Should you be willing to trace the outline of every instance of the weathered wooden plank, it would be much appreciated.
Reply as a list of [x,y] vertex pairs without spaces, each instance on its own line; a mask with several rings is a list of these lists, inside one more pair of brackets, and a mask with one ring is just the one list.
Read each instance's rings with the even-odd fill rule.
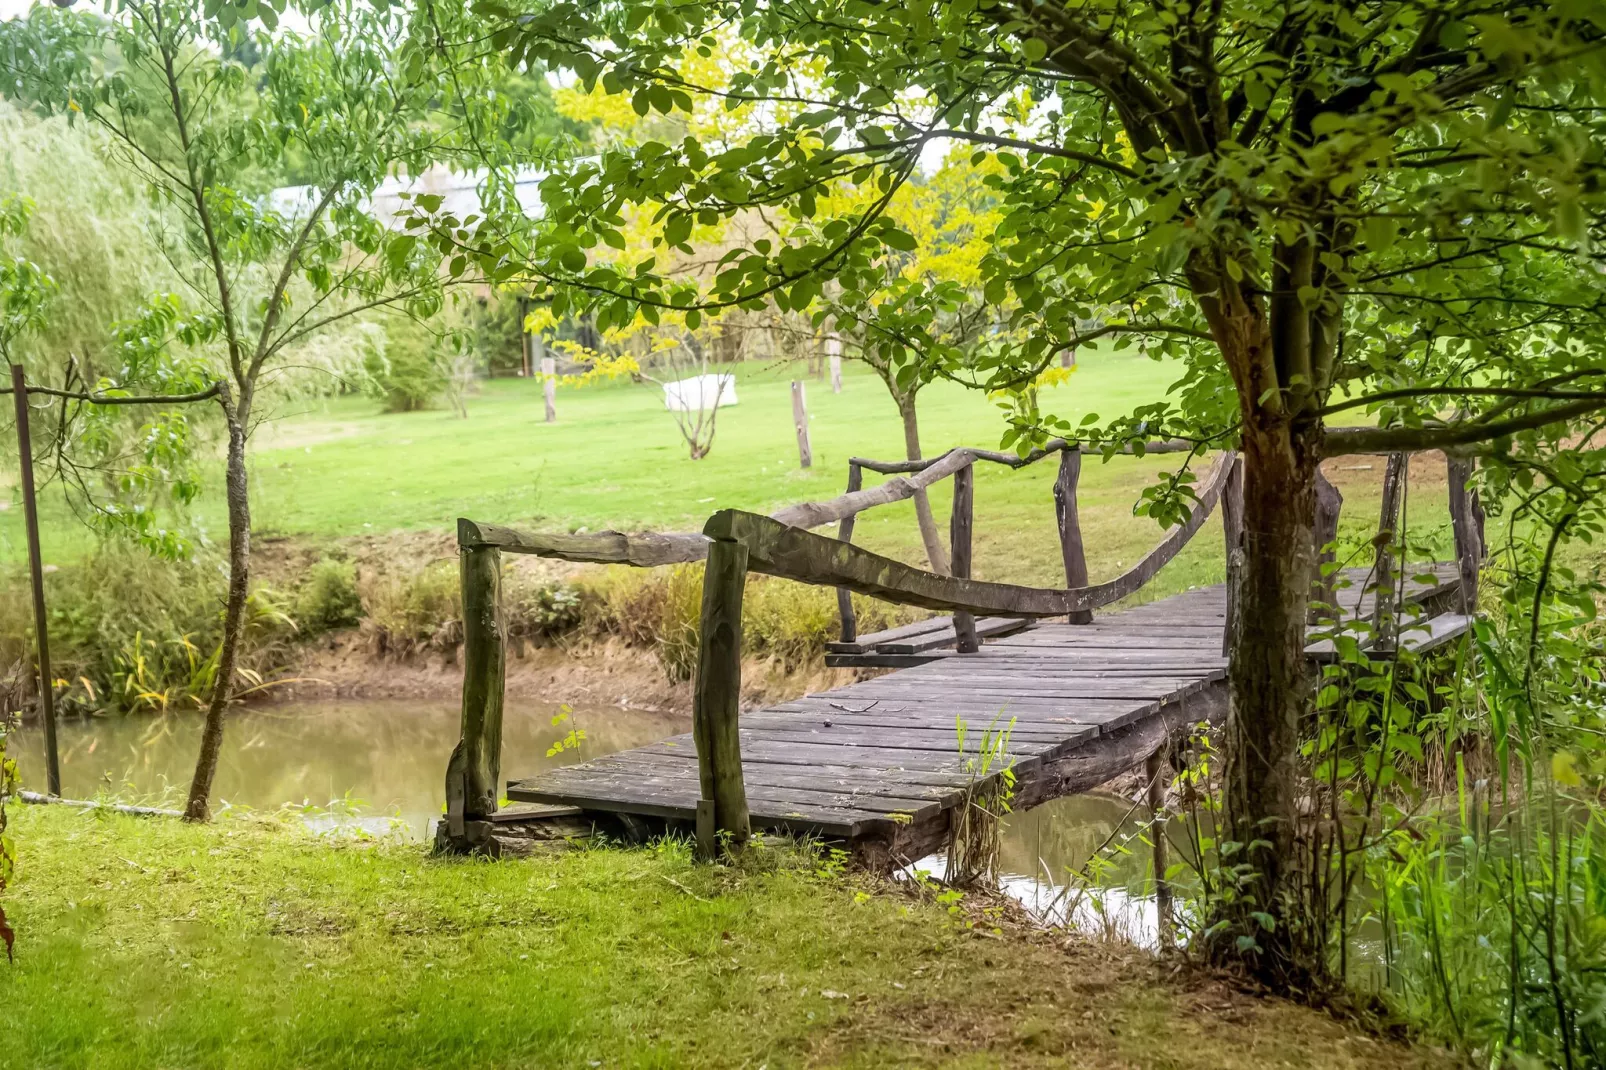
[[[799,776],[777,777],[771,772],[770,780],[779,779],[786,783],[759,783],[757,777],[752,785],[754,806],[775,813],[793,806],[803,810],[835,809],[863,811],[870,814],[906,813],[911,816],[934,812],[957,794],[953,787],[927,788],[907,785],[908,797],[846,789],[829,781]],[[582,765],[561,770],[530,789],[544,794],[605,795],[623,800],[651,800],[677,806],[676,794],[690,800],[699,789],[695,777],[670,766],[649,773],[631,768],[612,770]]]
[[[814,776],[839,781],[875,786],[885,785],[892,789],[904,784],[934,789],[947,789],[967,785],[971,779],[969,774],[959,769],[939,770],[900,768],[895,771],[897,780],[884,780],[868,774],[866,766],[837,763],[815,764],[805,767],[794,764],[770,763],[749,758],[744,767],[745,774],[754,777]],[[683,770],[692,766],[682,755],[672,751],[653,752],[639,749],[619,753],[597,761],[614,763],[627,771],[636,770],[651,772],[679,768]]]
[[851,642],[826,642],[826,650],[833,652],[856,653],[885,644],[932,633],[951,631],[951,618],[946,616],[935,616],[866,635]]
[[[956,642],[957,631],[950,632],[945,629],[899,640],[874,644],[875,653],[906,654],[921,653]],[[1005,636],[1031,626],[1031,622],[1020,618],[1006,617],[991,617],[974,621],[973,630],[977,638],[989,638]],[[976,648],[968,652],[960,648],[958,652],[970,654],[979,652],[980,648],[978,643]]]

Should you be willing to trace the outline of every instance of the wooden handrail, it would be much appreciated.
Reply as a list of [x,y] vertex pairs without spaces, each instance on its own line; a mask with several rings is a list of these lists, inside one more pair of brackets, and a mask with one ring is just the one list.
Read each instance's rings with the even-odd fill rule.
[[579,534],[526,533],[512,528],[460,518],[458,522],[458,542],[461,549],[490,548],[579,562],[632,565],[638,567],[651,567],[704,560],[708,553],[707,537],[697,533],[625,533],[613,531]]
[[[1079,453],[1101,455],[1106,451],[1096,444],[1071,442],[1057,437],[1023,455],[966,447],[960,447],[932,458],[900,461],[880,461],[864,458],[851,458],[849,463],[880,474],[903,474],[919,472],[943,460],[958,449],[963,449],[970,454],[972,460],[1001,464],[1014,469],[1026,467],[1055,453],[1068,450],[1074,445]],[[1190,452],[1198,448],[1198,444],[1189,440],[1171,439],[1142,444],[1142,454]],[[1140,455],[1138,447],[1130,445],[1116,451],[1120,455]]]
[[806,583],[840,587],[889,601],[937,610],[991,616],[1048,617],[1101,607],[1135,592],[1177,554],[1214,510],[1237,457],[1230,451],[1222,455],[1200,489],[1197,502],[1188,520],[1174,529],[1134,567],[1108,582],[1071,589],[1039,588],[940,576],[837,540],[811,533],[771,517],[738,510],[722,510],[711,517],[703,531],[709,539],[740,542],[748,549],[748,569]]

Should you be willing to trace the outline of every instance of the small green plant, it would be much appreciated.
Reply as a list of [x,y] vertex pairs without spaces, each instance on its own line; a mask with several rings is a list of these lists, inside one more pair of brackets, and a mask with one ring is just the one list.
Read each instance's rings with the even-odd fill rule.
[[560,707],[560,712],[552,717],[550,723],[555,727],[567,724],[568,728],[565,734],[547,748],[546,755],[549,758],[563,754],[578,755],[582,745],[586,739],[586,733],[575,720],[572,707],[566,703]]
[[962,716],[956,719],[956,733],[968,780],[960,800],[951,814],[945,873],[946,884],[965,889],[995,878],[1001,846],[1001,819],[1010,812],[1016,779],[1012,759],[1008,756],[1009,742],[1015,723],[1014,717],[1001,729],[995,719],[981,735],[974,752],[967,751],[968,729]]
[[295,596],[293,615],[304,635],[314,635],[331,630],[358,625],[362,615],[362,601],[358,590],[355,568],[350,562],[323,558],[310,568]]

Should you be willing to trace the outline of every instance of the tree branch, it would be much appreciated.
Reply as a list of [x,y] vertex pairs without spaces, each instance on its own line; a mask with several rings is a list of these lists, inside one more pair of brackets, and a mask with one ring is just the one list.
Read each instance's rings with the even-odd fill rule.
[[[219,396],[221,383],[215,382],[205,390],[189,394],[125,396],[104,394],[84,391],[71,391],[39,386],[25,386],[25,393],[52,396],[100,405],[184,404],[203,401]],[[0,394],[12,394],[15,390],[11,386],[0,387]]]
[[1606,408],[1606,397],[1595,395],[1589,399],[1525,414],[1495,423],[1463,421],[1438,426],[1403,428],[1365,428],[1330,430],[1325,435],[1321,449],[1322,458],[1362,453],[1385,453],[1443,449],[1474,445],[1551,424],[1564,422]]

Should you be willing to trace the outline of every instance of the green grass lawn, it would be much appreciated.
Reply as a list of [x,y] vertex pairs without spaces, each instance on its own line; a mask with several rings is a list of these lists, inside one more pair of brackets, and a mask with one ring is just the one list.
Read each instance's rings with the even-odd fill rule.
[[278,819],[235,815],[212,827],[12,805],[20,865],[4,906],[18,932],[15,963],[0,966],[0,1068],[265,1068],[534,1067],[1051,1066],[1242,1070],[1271,1066],[1368,1068],[1442,1066],[1427,1053],[1351,1034],[1321,1012],[1238,995],[1216,983],[1183,979],[1142,954],[1104,949],[995,922],[968,904],[947,908],[829,868],[798,851],[760,850],[739,868],[695,866],[681,844],[629,850],[595,849],[513,862],[429,858],[417,844],[319,840]]
[[[486,382],[468,402],[468,420],[445,410],[386,415],[368,398],[342,398],[278,412],[257,431],[252,458],[253,518],[257,532],[325,540],[403,530],[449,533],[457,516],[549,528],[696,530],[714,510],[727,506],[766,512],[792,502],[831,497],[845,490],[848,457],[901,458],[901,428],[885,388],[872,374],[850,363],[843,394],[833,395],[825,382],[808,381],[814,466],[799,469],[786,371],[752,366],[737,373],[740,404],[721,411],[713,452],[702,461],[691,460],[655,388],[624,383],[559,391],[559,422],[545,424],[539,383],[508,379]],[[977,576],[1039,584],[1062,582],[1052,502],[1053,461],[1019,471],[983,465],[977,479]],[[1130,515],[1140,490],[1176,461],[1158,456],[1086,463],[1080,493],[1084,531],[1095,581],[1129,566],[1162,534],[1151,521]],[[1164,395],[1178,367],[1131,354],[1088,350],[1069,383],[1044,393],[1045,407],[1074,420],[1091,411],[1109,417]],[[956,445],[996,446],[1005,424],[996,405],[981,394],[938,381],[920,395],[922,437],[928,455]],[[1328,465],[1346,493],[1345,531],[1358,546],[1375,527],[1381,462]],[[897,503],[861,517],[855,541],[906,560],[922,561],[911,504]],[[1206,530],[1149,591],[1156,595],[1219,579],[1222,573],[1219,537]],[[1443,475],[1429,464],[1410,502],[1418,530],[1446,541]],[[67,560],[86,549],[88,538],[53,495],[46,502],[46,559]],[[0,560],[23,558],[19,508],[0,513]],[[202,498],[198,517],[214,539],[223,537],[216,488]],[[945,483],[932,494],[938,518],[945,522],[950,490]]]

